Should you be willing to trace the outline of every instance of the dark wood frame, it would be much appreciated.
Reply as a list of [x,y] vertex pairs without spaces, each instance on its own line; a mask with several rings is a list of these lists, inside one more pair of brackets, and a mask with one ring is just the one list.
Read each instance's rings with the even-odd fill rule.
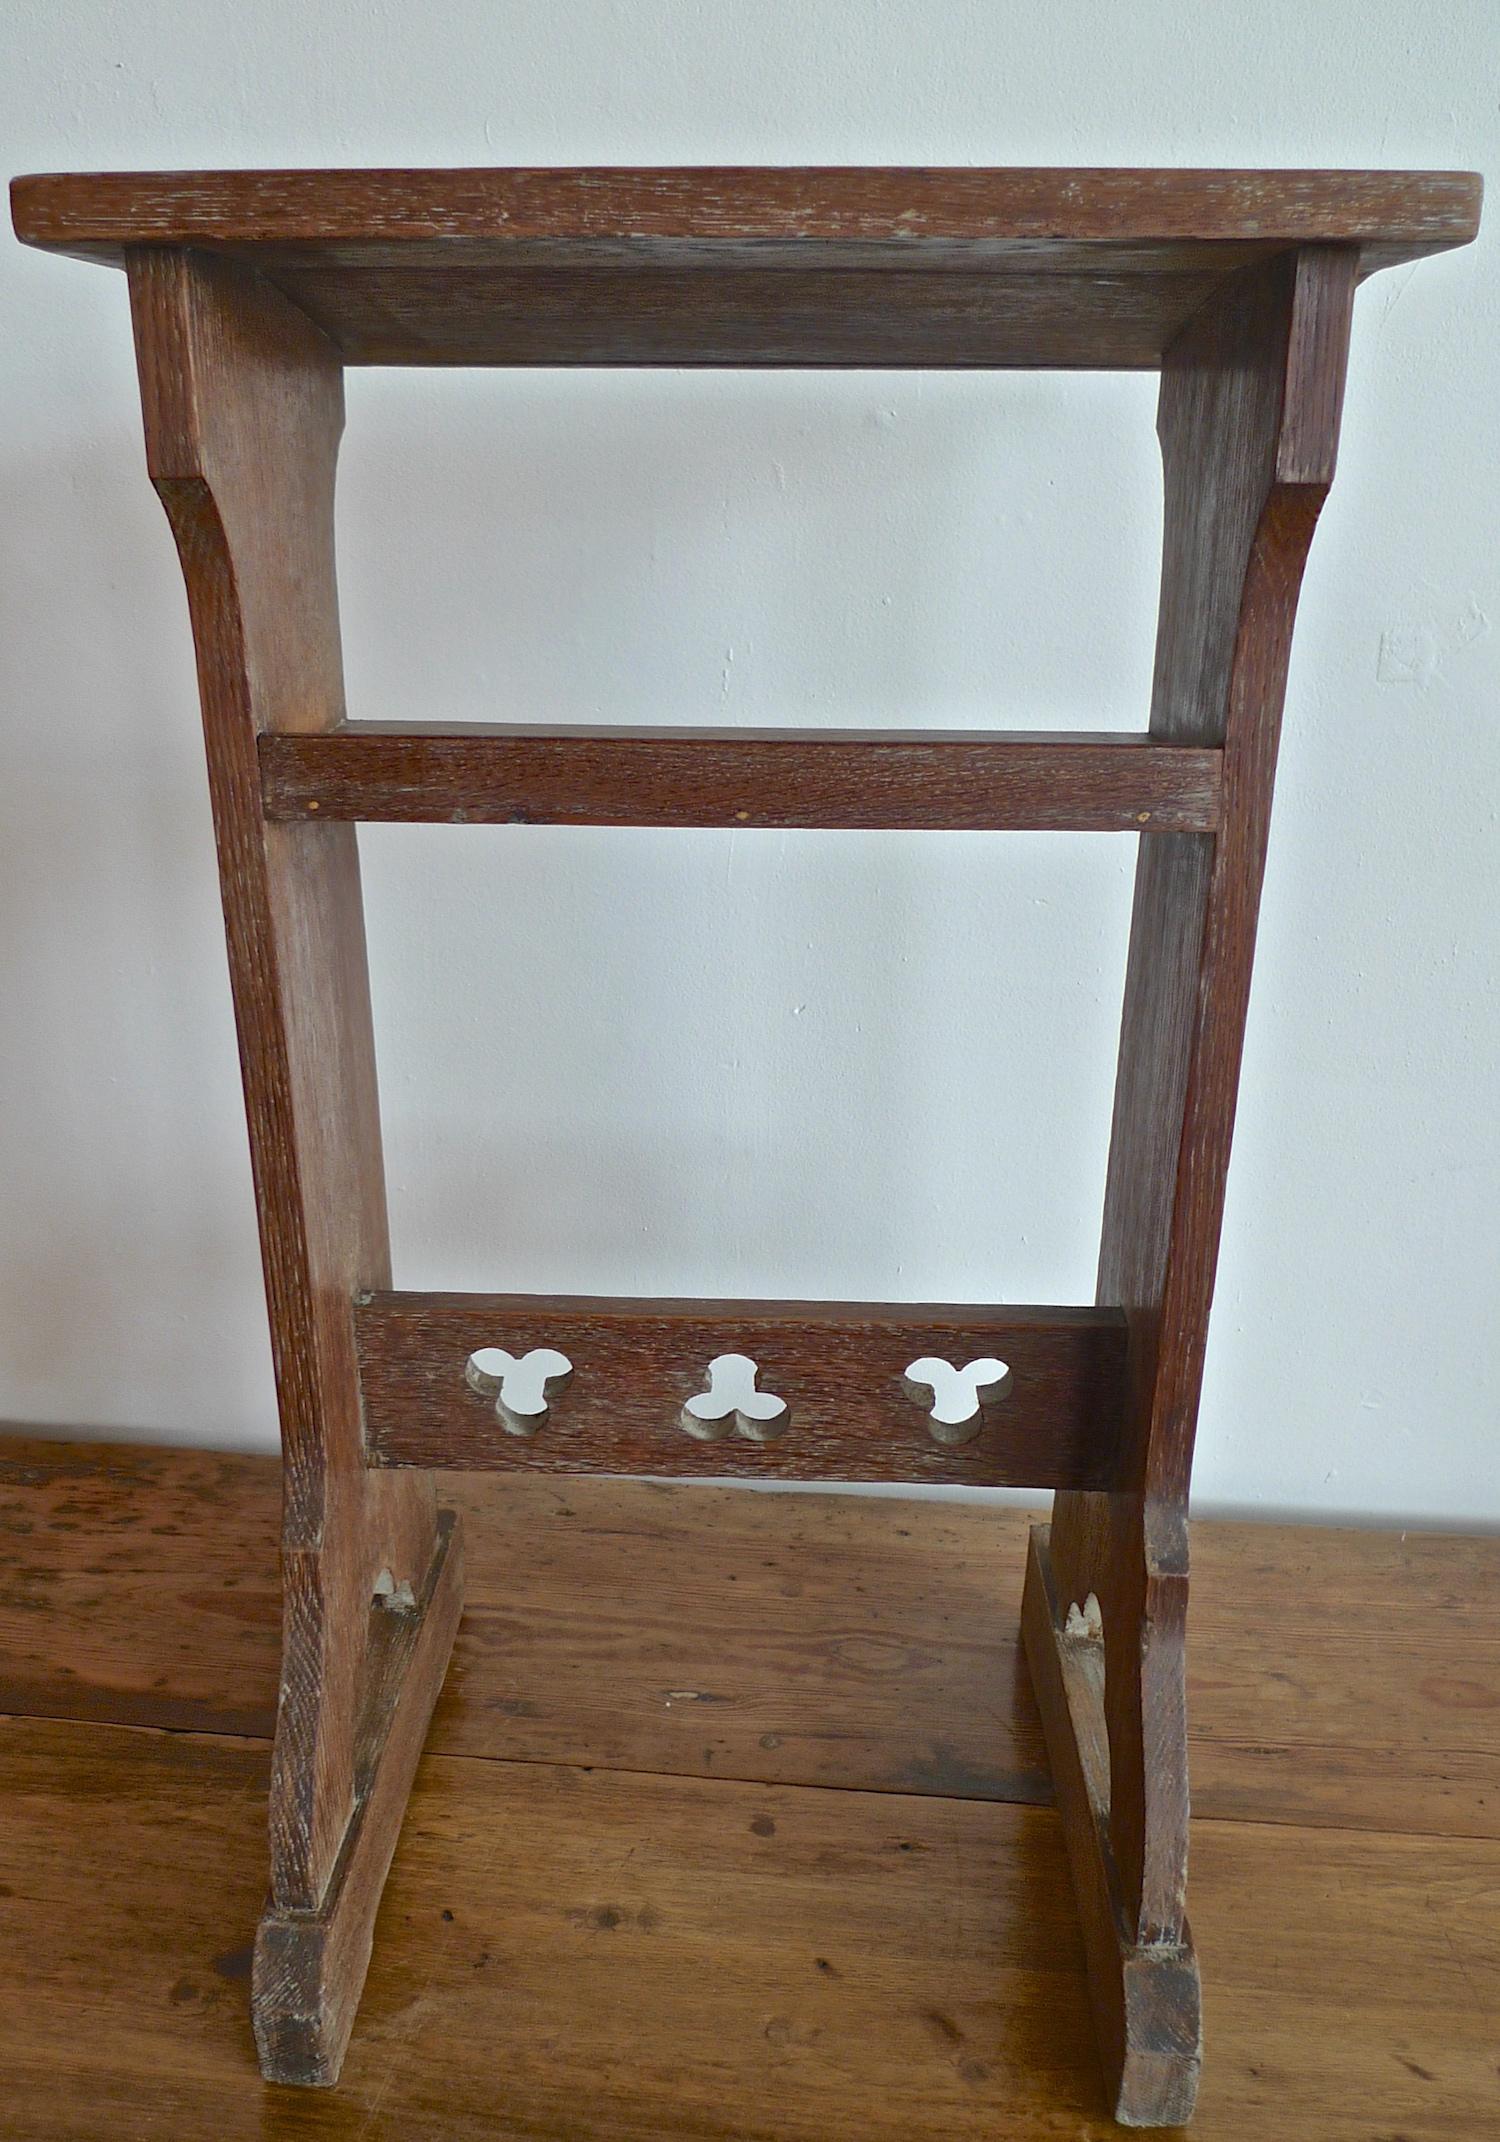
[[[335,2081],[361,1991],[379,1896],[461,1606],[460,1541],[428,1468],[463,1465],[1053,1485],[1054,1520],[1034,1533],[1022,1616],[1082,1918],[1098,2032],[1118,2118],[1141,2125],[1186,2120],[1200,2069],[1199,1980],[1185,1910],[1187,1497],[1293,616],[1308,545],[1334,469],[1352,299],[1363,273],[1473,237],[1479,186],[1462,173],[843,172],[199,173],[18,180],[16,228],[27,241],[128,267],[150,470],[178,540],[194,631],[285,1448],[285,1657],[271,1785],[271,1894],[256,1946],[252,2003],[264,2074],[291,2083]],[[403,1294],[392,1291],[355,825],[363,819],[683,825],[1076,827],[1141,836],[1097,1300],[1092,1311],[817,1303],[668,1303]],[[1139,736],[377,727],[345,718],[331,515],[345,363],[529,362],[1159,366],[1166,511],[1158,654],[1149,731]],[[793,1415],[775,1442],[684,1440],[675,1419],[720,1345],[751,1351]],[[576,1377],[540,1437],[514,1436],[463,1374],[468,1354],[501,1339],[566,1346]],[[934,1442],[900,1371],[918,1353],[1005,1357],[1011,1385],[965,1443]]]

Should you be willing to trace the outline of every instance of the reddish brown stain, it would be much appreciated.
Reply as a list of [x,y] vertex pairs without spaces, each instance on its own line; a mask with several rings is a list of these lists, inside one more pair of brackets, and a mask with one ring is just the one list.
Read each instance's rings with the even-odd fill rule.
[[1500,1707],[1500,1691],[1475,1681],[1452,1676],[1431,1676],[1419,1684],[1421,1694],[1429,1701],[1445,1709],[1478,1710]]

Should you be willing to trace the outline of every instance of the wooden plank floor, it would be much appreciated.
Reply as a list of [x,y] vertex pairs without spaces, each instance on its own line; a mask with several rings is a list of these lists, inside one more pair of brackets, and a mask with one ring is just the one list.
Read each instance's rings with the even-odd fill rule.
[[[376,1958],[342,2086],[331,2094],[266,2089],[255,2074],[248,2022],[248,1944],[265,1885],[263,1800],[277,1659],[276,1468],[259,1459],[9,1439],[0,1442],[0,2136],[20,2142],[238,2142],[238,2137],[483,2138],[1099,2138],[1113,2133],[1094,2064],[1065,1866],[1016,1638],[1025,1520],[1013,1512],[849,1497],[474,1476],[451,1482],[468,1524],[469,1606],[377,1930]],[[1193,1918],[1205,1975],[1207,2066],[1195,2136],[1330,2142],[1500,2142],[1500,1541],[1203,1524],[1195,1528]]]

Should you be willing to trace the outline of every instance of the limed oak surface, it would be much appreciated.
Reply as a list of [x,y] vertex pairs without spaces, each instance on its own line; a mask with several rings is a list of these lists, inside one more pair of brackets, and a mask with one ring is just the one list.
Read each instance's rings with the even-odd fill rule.
[[[1125,1342],[1124,1318],[1108,1309],[461,1294],[381,1291],[356,1299],[355,1328],[366,1442],[372,1464],[635,1475],[1106,1488],[1116,1480]],[[471,1388],[464,1370],[470,1355],[491,1347],[561,1349],[572,1379],[554,1395],[545,1425],[530,1438],[506,1432],[491,1397]],[[789,1410],[769,1442],[730,1433],[708,1446],[682,1428],[684,1407],[705,1388],[706,1365],[726,1351],[753,1358],[761,1392],[785,1398]],[[1010,1381],[958,1444],[939,1442],[930,1431],[931,1403],[916,1403],[903,1384],[907,1367],[933,1355],[955,1363],[1000,1356]]]
[[1059,169],[906,169],[880,167],[179,172],[26,175],[12,184],[17,235],[30,244],[117,263],[130,246],[191,247],[249,261],[324,330],[348,364],[595,364],[1153,367],[1178,330],[1229,274],[1295,245],[1335,244],[1355,250],[1361,274],[1471,240],[1477,226],[1480,180],[1464,172]]
[[1128,734],[710,729],[655,727],[468,725],[448,729],[346,722],[324,735],[268,734],[259,739],[263,800],[271,819],[688,827],[977,830],[1209,830],[1219,822],[1221,754]]
[[[389,1282],[389,1246],[358,856],[350,826],[271,826],[261,817],[257,739],[266,730],[321,730],[345,712],[333,545],[333,483],[343,420],[343,373],[331,343],[265,279],[222,258],[136,247],[127,264],[149,471],[176,539],[192,622],[281,1426],[285,1489],[282,1527],[283,1659],[270,1795],[270,1935],[308,1937],[318,1958],[309,1969],[271,1968],[269,1947],[256,1951],[256,2022],[268,2070],[283,2080],[332,2082],[354,2009],[383,1876],[462,1603],[458,1555],[445,1544],[430,1480],[374,1476],[365,1465],[349,1295]],[[430,1602],[437,1621],[393,1654],[376,1632],[396,1594]]]
[[[1188,1829],[1186,1690],[1187,1490],[1293,610],[1306,549],[1333,468],[1352,297],[1361,274],[1474,236],[1478,183],[1455,173],[860,172],[196,174],[21,181],[14,194],[19,235],[129,269],[150,468],[179,540],[197,647],[288,1465],[282,1559],[286,1634],[271,1786],[273,1906],[254,1956],[254,2006],[265,2074],[290,2083],[336,2079],[395,1827],[458,1615],[457,1580],[440,1587],[430,1484],[365,1474],[366,1427],[391,1347],[362,1345],[356,1377],[347,1302],[381,1290],[385,1248],[356,864],[347,824],[263,819],[262,734],[343,728],[330,536],[342,364],[363,362],[1161,367],[1167,534],[1151,732],[1162,745],[1223,748],[1216,832],[1143,829],[1101,1259],[1100,1301],[1127,1316],[1129,1402],[1108,1480],[1028,1462],[1046,1413],[1024,1414],[1028,1463],[996,1462],[991,1479],[1058,1484],[1045,1600],[1032,1584],[1027,1644],[1084,1917],[1105,2073],[1121,2120],[1156,2126],[1189,2114],[1198,2065],[1197,1970],[1185,1917]],[[449,1601],[447,1627],[413,1644],[400,1688],[374,1670],[374,1624],[413,1595]],[[444,1344],[418,1364],[450,1403],[457,1373]],[[358,1783],[358,1750],[379,1742],[402,1759]],[[452,801],[482,800],[492,766],[470,767]],[[392,1444],[375,1441],[386,1462],[465,1454]],[[1131,1985],[1144,1972],[1156,1987],[1137,2031]],[[402,1714],[379,1736],[364,1730],[377,1700]],[[638,1470],[613,1443],[595,1463]]]

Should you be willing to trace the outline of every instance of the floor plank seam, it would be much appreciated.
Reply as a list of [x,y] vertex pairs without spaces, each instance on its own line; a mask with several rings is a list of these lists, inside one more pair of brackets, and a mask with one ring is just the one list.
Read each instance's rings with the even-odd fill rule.
[[[720,1788],[744,1787],[770,1792],[898,1801],[914,1808],[1029,1808],[1056,1817],[1053,1798],[1004,1798],[912,1792],[893,1786],[820,1783],[813,1780],[761,1778],[693,1770],[654,1770],[568,1760],[434,1750],[424,1753],[423,1764],[484,1767],[505,1771],[553,1770],[620,1780],[691,1784]],[[1458,1846],[1500,1846],[1500,1841],[1490,1832],[1315,1821],[1287,1815],[1193,1813],[1193,1830],[1270,1830],[1351,1840],[1406,1841]],[[0,1713],[0,1725],[47,1725],[87,1733],[123,1734],[246,1749],[268,1754],[271,1742],[265,1738],[102,1720],[52,1719],[17,1713]]]

